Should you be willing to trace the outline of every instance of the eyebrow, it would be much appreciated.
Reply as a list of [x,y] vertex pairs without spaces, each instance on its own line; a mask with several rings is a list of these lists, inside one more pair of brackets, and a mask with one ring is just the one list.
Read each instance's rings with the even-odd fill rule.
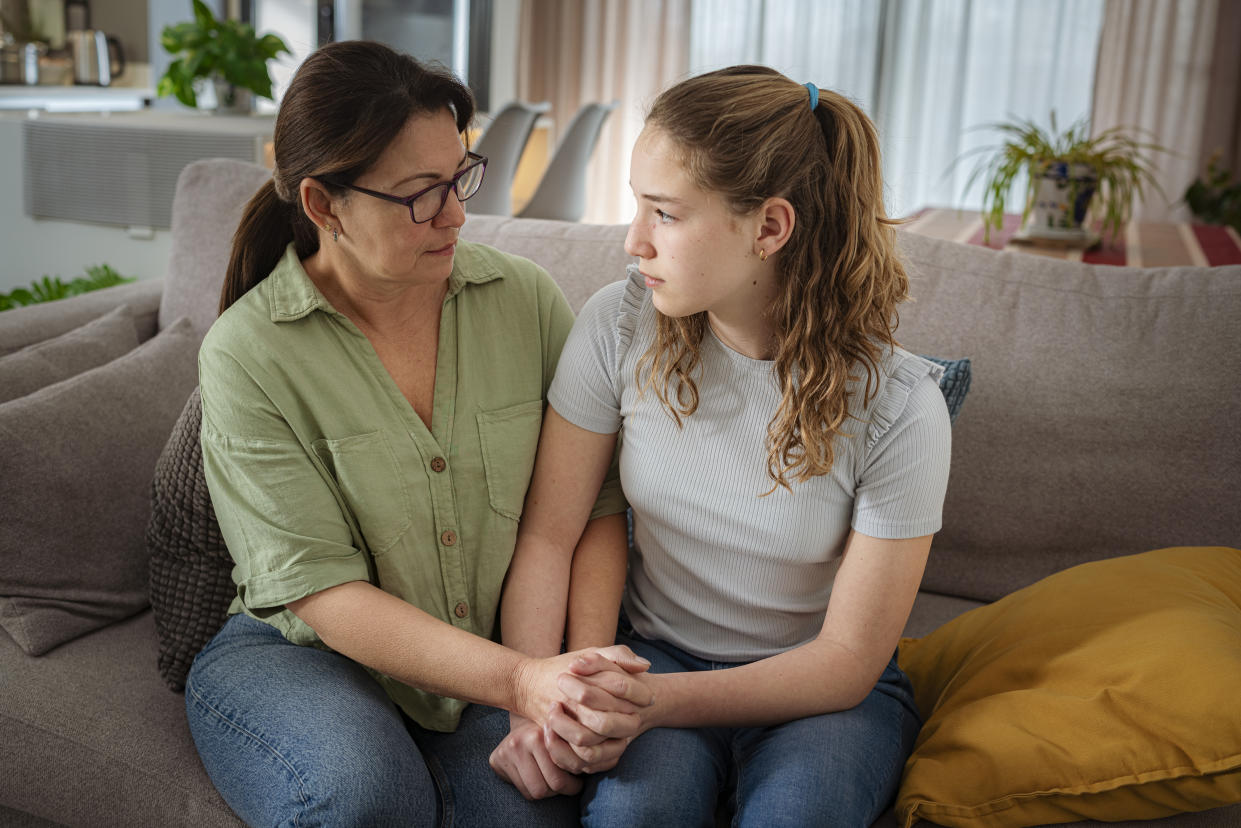
[[649,201],[658,204],[685,204],[683,200],[670,196],[657,193],[644,193],[638,196],[639,199]]
[[[440,180],[440,176],[438,172],[422,172],[405,178],[393,184],[390,189],[396,189],[408,183],[426,179],[433,181]],[[469,158],[468,151],[463,154],[461,159],[456,166],[456,170],[460,170]]]

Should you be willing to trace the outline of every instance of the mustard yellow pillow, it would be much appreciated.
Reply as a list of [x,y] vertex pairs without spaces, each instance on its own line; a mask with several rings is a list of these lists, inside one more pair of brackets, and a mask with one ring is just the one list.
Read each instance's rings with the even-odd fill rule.
[[1154,818],[1241,802],[1241,550],[1219,547],[1183,547],[1088,563],[1057,573],[991,604],[965,613],[924,638],[901,641],[900,664],[910,676],[925,722],[903,776],[895,808],[905,828],[922,819],[945,826],[1024,826],[1092,819],[1113,821]]

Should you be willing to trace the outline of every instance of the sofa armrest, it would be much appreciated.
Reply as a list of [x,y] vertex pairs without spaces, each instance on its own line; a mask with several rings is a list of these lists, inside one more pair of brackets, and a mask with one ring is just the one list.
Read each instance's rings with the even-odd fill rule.
[[140,342],[154,336],[158,328],[157,319],[164,288],[163,279],[150,279],[103,289],[60,300],[11,309],[0,313],[0,356],[60,335],[83,325],[121,305],[130,305]]

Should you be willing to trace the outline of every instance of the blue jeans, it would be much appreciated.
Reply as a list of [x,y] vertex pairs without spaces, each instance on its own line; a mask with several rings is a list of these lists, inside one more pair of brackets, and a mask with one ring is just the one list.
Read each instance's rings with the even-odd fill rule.
[[455,733],[427,731],[404,716],[365,669],[339,654],[289,643],[277,629],[244,615],[233,615],[195,660],[186,683],[186,707],[191,733],[208,774],[230,807],[250,826],[552,826],[577,824],[578,799],[564,796],[530,803],[489,768],[488,755],[509,731],[507,712],[474,704],[467,708]]
[[[593,828],[617,826],[714,826],[717,808],[725,803],[733,813],[734,826],[831,826],[867,828],[889,807],[921,724],[910,684],[893,657],[868,698],[850,710],[804,718],[770,727],[658,728],[645,732],[627,748],[614,770],[591,777],[582,794],[582,823]],[[652,662],[651,673],[724,669],[738,665],[703,660],[666,643],[637,636],[623,621],[618,641]]]

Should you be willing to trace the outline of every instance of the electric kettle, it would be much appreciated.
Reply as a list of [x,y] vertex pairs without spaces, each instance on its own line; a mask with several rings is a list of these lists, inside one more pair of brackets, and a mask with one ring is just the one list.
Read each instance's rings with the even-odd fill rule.
[[74,71],[74,80],[75,84],[108,86],[124,71],[125,65],[124,55],[119,40],[99,30],[85,29],[66,32],[66,43],[72,56]]

